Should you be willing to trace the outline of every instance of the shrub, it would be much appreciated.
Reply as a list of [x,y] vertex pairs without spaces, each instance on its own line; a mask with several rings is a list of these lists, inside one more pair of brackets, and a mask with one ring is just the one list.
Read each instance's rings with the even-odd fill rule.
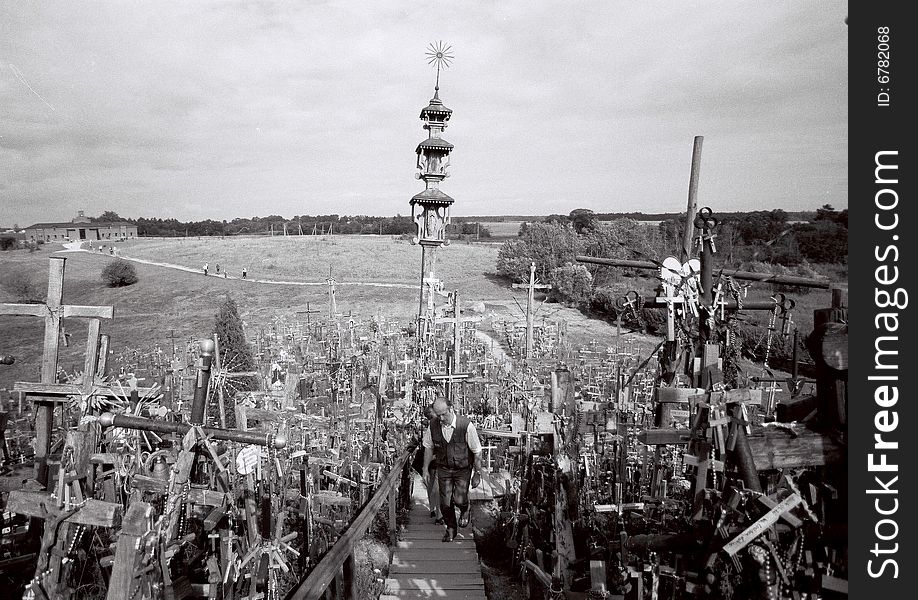
[[45,297],[45,293],[38,281],[28,269],[21,268],[11,272],[2,285],[13,295],[17,302],[26,303],[39,303],[43,301]]
[[119,287],[131,285],[137,282],[138,278],[134,266],[129,262],[122,259],[118,259],[107,264],[101,273],[101,277],[109,287]]
[[17,246],[17,242],[16,238],[12,237],[0,237],[0,251],[5,251],[15,249]]
[[566,263],[565,265],[554,269],[550,272],[549,279],[552,286],[550,293],[551,297],[565,303],[576,304],[581,304],[589,299],[592,291],[592,277],[585,265]]
[[618,310],[616,306],[616,299],[623,294],[611,287],[599,287],[594,290],[590,298],[590,305],[593,310],[607,315],[613,319],[617,317]]

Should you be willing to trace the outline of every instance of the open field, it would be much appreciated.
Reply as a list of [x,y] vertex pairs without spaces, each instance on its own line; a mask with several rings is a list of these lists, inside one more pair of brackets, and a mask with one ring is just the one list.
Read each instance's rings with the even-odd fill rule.
[[[216,309],[228,293],[236,300],[250,333],[270,323],[276,316],[305,319],[304,310],[327,311],[329,290],[323,284],[330,271],[337,282],[337,309],[359,320],[379,315],[410,321],[417,315],[420,248],[389,237],[366,236],[141,239],[117,245],[120,256],[182,267],[190,270],[135,262],[140,282],[125,288],[107,288],[99,278],[102,269],[111,259],[107,252],[67,252],[64,303],[115,306],[115,320],[103,324],[103,333],[110,333],[115,352],[154,347],[171,348],[173,330],[177,343],[210,335]],[[513,290],[493,272],[499,245],[454,243],[439,252],[438,273],[444,274],[447,290],[459,289],[465,311],[483,310],[485,319],[524,320],[525,293]],[[0,354],[12,354],[18,359],[14,366],[0,368],[0,389],[17,380],[37,380],[43,324],[38,318],[4,316],[0,322]],[[562,319],[568,322],[568,339],[577,345],[594,340],[603,345],[614,343],[616,328],[607,321],[558,304],[543,304],[536,315],[537,319]],[[0,302],[17,301],[2,285],[14,271],[28,271],[43,291],[46,285],[48,257],[61,247],[47,244],[38,252],[16,251],[0,253]],[[82,320],[65,320],[70,346],[61,348],[61,366],[69,371],[81,368],[86,325]],[[793,316],[802,334],[812,329],[812,310],[829,306],[830,293],[816,289],[808,294],[793,294],[799,305]],[[620,282],[621,289],[637,289],[650,296],[657,280],[636,276]],[[229,271],[229,278],[202,275],[201,268],[205,262]],[[772,294],[764,285],[750,288],[748,300],[764,299]],[[758,323],[764,335],[767,312],[744,315],[746,321]],[[639,339],[641,347],[656,345],[655,337],[628,334]],[[249,280],[238,280],[243,266],[247,267]],[[258,280],[286,281],[291,283],[266,283]]]
[[[228,293],[235,299],[250,333],[270,323],[276,316],[295,317],[298,311],[327,309],[327,286],[259,283],[260,278],[321,284],[328,275],[329,265],[338,284],[336,296],[338,310],[361,320],[379,314],[408,321],[417,315],[418,294],[415,286],[420,266],[420,248],[385,237],[365,236],[318,237],[142,239],[117,245],[119,255],[187,267],[193,272],[137,262],[138,283],[124,288],[108,288],[100,279],[101,270],[111,259],[107,252],[61,252],[67,259],[63,302],[70,304],[115,306],[115,319],[103,324],[102,331],[111,335],[114,352],[159,346],[171,350],[173,330],[176,344],[211,335],[215,311]],[[525,306],[525,293],[514,290],[492,274],[498,246],[456,243],[441,250],[438,272],[445,274],[446,290],[459,289],[465,310],[477,305],[493,318],[522,320],[524,316],[517,304]],[[1,317],[0,322],[0,354],[14,354],[17,364],[0,368],[0,388],[9,388],[13,381],[38,381],[43,321],[33,317]],[[32,253],[23,250],[0,253],[0,303],[18,300],[2,285],[14,271],[28,271],[42,291],[46,287],[48,258],[61,247],[52,244]],[[537,314],[537,319],[566,319],[570,341],[583,344],[593,339],[606,345],[614,339],[615,327],[602,320],[590,318],[573,309],[546,303]],[[86,328],[84,320],[66,319],[64,324],[71,345],[61,348],[60,366],[68,371],[81,370]],[[229,269],[231,278],[203,276],[200,270],[205,261]],[[359,285],[364,282],[402,285],[396,288]],[[248,270],[249,281],[237,280],[244,265]]]
[[517,237],[522,221],[507,221],[493,222],[481,221],[481,224],[490,230],[492,237],[497,238],[513,238]]

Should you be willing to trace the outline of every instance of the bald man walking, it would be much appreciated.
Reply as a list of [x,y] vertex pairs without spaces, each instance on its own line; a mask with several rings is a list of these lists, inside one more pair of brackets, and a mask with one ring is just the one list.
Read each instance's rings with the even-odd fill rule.
[[424,459],[424,472],[428,471],[431,460],[436,460],[436,475],[439,487],[440,510],[446,529],[442,542],[450,542],[457,536],[457,522],[455,508],[459,509],[458,527],[466,527],[469,523],[469,503],[468,492],[470,484],[474,488],[480,484],[481,472],[480,458],[482,447],[475,427],[467,417],[458,415],[444,398],[439,398],[433,403],[434,418],[423,433],[422,444],[425,450]]

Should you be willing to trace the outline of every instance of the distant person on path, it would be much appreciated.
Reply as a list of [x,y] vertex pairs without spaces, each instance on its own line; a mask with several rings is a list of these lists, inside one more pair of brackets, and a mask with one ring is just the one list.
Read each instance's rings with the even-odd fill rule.
[[242,270],[242,279],[246,279],[247,277],[247,271],[245,267],[243,267]]
[[208,270],[209,264],[207,263],[205,263],[203,267],[203,273],[206,277],[208,274]]
[[218,276],[220,273],[220,265],[217,263],[215,266],[215,272]]
[[449,543],[457,536],[456,507],[459,511],[458,527],[467,527],[470,521],[468,492],[470,484],[474,488],[480,484],[481,476],[481,444],[475,427],[467,417],[458,415],[443,397],[438,397],[433,404],[434,418],[423,434],[422,444],[425,449],[424,470],[428,471],[432,460],[436,459],[436,476],[439,487],[440,508],[446,531],[441,541]]

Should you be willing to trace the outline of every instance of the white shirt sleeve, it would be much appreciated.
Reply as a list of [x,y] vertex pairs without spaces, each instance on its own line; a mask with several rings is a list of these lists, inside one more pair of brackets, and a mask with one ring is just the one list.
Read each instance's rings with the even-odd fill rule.
[[466,434],[466,438],[467,444],[471,452],[478,455],[483,450],[474,423],[470,422]]
[[422,435],[422,447],[432,449],[433,447],[432,438],[429,425],[424,431]]

